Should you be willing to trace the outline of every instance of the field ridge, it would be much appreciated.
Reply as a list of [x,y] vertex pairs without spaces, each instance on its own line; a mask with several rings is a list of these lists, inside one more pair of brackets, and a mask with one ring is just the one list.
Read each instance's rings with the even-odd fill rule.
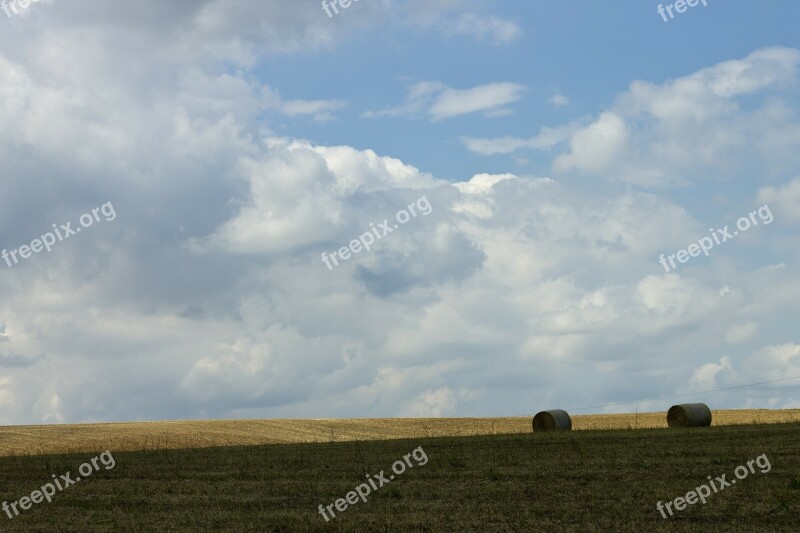
[[[133,451],[253,445],[386,440],[431,437],[452,437],[528,433],[532,431],[530,417],[481,417],[477,418],[404,418],[200,420],[13,426],[0,426],[0,456],[43,455],[71,453],[93,453],[106,450]],[[598,430],[655,429],[667,427],[665,412],[651,413],[572,415],[574,430]],[[713,426],[800,422],[800,409],[777,410],[760,409],[756,410],[713,410]]]

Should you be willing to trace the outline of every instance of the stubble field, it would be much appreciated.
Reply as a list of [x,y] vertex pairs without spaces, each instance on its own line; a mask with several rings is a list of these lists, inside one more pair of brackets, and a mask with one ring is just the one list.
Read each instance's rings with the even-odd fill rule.
[[[530,417],[499,417],[495,418],[428,418],[356,419],[296,419],[176,421],[0,427],[0,456],[72,453],[92,453],[105,450],[136,451],[250,445],[359,441],[431,437],[447,437],[528,433],[532,431]],[[655,429],[667,427],[665,412],[598,415],[572,415],[573,429],[577,431],[613,429]],[[712,411],[714,426],[800,422],[800,409],[787,410],[728,410]]]
[[[596,531],[800,531],[797,509],[800,502],[800,428],[796,411],[715,412],[715,425],[709,428],[682,429],[644,428],[651,425],[665,426],[662,415],[619,415],[575,417],[575,426],[583,430],[564,433],[532,434],[528,418],[482,419],[189,422],[0,429],[6,457],[0,457],[0,499],[12,503],[40,488],[55,475],[74,472],[97,451],[111,449],[116,467],[102,470],[54,495],[52,503],[42,502],[12,518],[0,513],[0,531],[265,531],[276,532],[339,531],[511,532]],[[743,480],[664,519],[655,504],[670,501],[723,473],[731,480],[737,467],[765,454],[771,465],[766,473],[756,469]],[[318,510],[343,498],[370,477],[384,472],[388,478],[394,463],[416,449],[423,449],[428,462],[414,466],[326,522]],[[278,444],[242,445],[242,440],[284,439]],[[84,448],[82,452],[41,454],[42,449]],[[22,442],[32,446],[20,454]],[[590,429],[601,425],[618,429]],[[792,418],[795,423],[775,423]]]

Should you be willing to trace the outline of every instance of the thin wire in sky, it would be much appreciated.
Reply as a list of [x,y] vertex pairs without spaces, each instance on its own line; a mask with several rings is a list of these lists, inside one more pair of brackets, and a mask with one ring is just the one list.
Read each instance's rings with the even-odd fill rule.
[[738,389],[790,380],[800,379],[800,375],[795,377],[783,378],[779,379],[742,385],[696,392],[676,395],[658,397],[621,402],[584,407],[567,409],[567,411],[578,411],[608,407],[612,406],[625,405],[650,401],[683,397],[709,393]]

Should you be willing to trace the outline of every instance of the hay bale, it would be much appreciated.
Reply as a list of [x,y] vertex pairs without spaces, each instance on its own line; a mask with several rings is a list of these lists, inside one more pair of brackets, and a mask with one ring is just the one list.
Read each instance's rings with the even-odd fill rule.
[[685,404],[675,405],[670,408],[667,414],[667,420],[669,427],[707,427],[711,425],[712,419],[712,415],[708,406],[703,403]]
[[542,411],[534,415],[532,422],[533,432],[559,431],[566,431],[571,430],[572,425],[570,416],[566,411],[558,409]]

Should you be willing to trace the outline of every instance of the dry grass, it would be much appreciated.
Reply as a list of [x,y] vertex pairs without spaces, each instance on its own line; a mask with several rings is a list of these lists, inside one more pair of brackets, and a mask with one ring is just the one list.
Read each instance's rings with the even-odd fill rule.
[[[0,427],[0,456],[37,455],[71,453],[92,453],[105,450],[130,451],[248,445],[379,440],[411,438],[531,433],[531,417],[506,417],[502,418],[441,418],[355,419],[291,419],[145,422],[67,425],[17,426]],[[666,414],[652,413],[572,416],[573,430],[667,428]],[[789,410],[735,410],[713,411],[713,425],[800,422],[800,409]]]

